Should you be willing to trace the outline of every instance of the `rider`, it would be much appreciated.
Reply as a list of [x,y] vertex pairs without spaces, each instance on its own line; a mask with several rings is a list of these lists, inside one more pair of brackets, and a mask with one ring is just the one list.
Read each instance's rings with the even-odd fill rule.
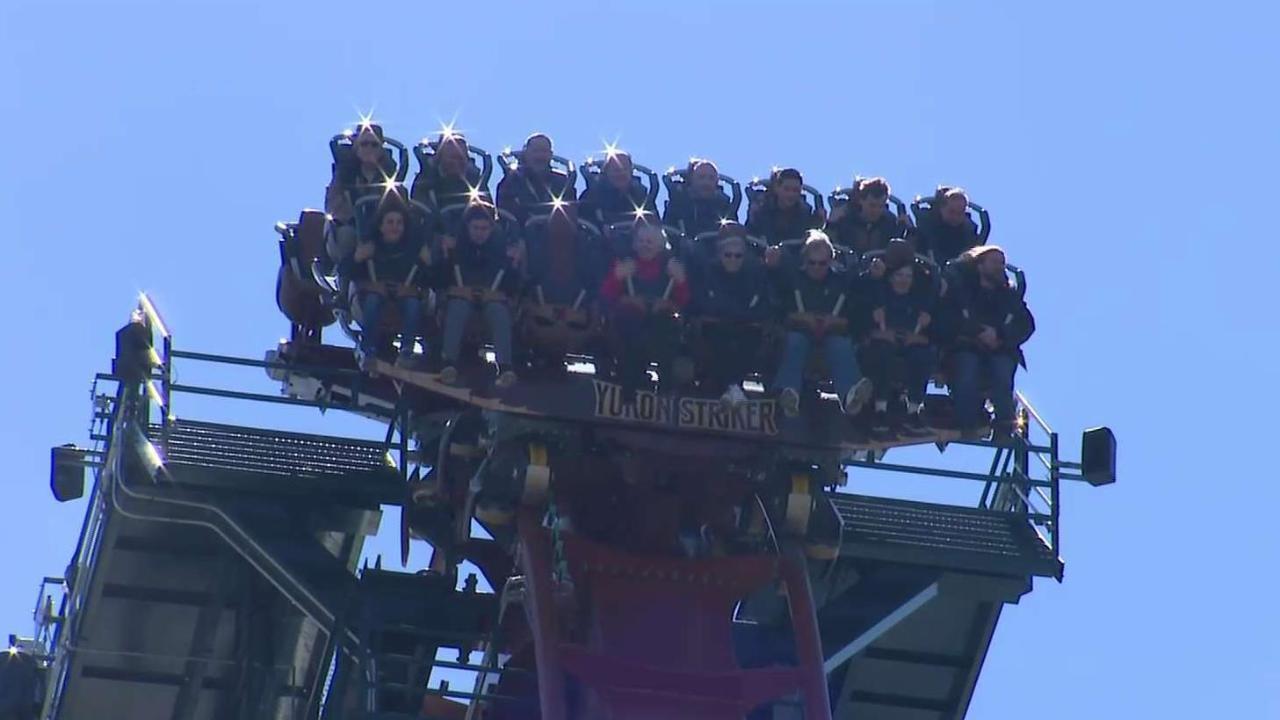
[[887,181],[880,177],[860,179],[849,202],[837,208],[832,212],[825,229],[834,244],[850,248],[858,254],[886,248],[892,238],[907,238],[909,227],[906,216],[896,217],[888,211],[887,203],[891,190]]
[[366,196],[383,193],[395,174],[395,164],[383,150],[384,134],[380,125],[367,123],[361,125],[352,141],[353,154],[334,164],[332,177],[325,194],[325,210],[335,226],[335,232],[328,242],[326,250],[333,261],[339,263],[348,258],[358,242],[360,233],[354,207],[357,201]]
[[623,151],[611,150],[604,163],[601,172],[603,177],[591,183],[580,199],[579,216],[603,229],[610,224],[636,219],[640,212],[656,214],[655,208],[643,186],[633,178],[634,166],[631,156]]
[[547,134],[536,133],[529,136],[525,142],[516,168],[508,173],[498,184],[496,194],[498,207],[514,214],[522,226],[532,214],[544,214],[554,208],[552,203],[567,203],[576,200],[576,189],[570,185],[566,176],[553,170],[551,163],[554,154],[552,140]]
[[871,334],[863,349],[864,367],[873,384],[875,413],[872,423],[872,435],[885,439],[891,435],[889,404],[894,397],[895,380],[900,380],[906,396],[906,412],[902,422],[902,432],[913,437],[929,433],[922,412],[927,386],[936,362],[936,352],[931,343],[931,327],[935,311],[936,295],[933,286],[918,268],[911,248],[905,241],[896,240],[890,243],[884,254],[885,271],[880,279],[870,279]]
[[414,199],[437,209],[483,201],[491,202],[487,188],[481,187],[481,172],[471,160],[468,142],[462,134],[451,131],[442,133],[436,144],[434,155],[426,167],[420,170],[413,183],[411,195]]
[[457,382],[457,365],[465,333],[474,311],[482,310],[493,343],[498,375],[495,385],[499,390],[509,388],[517,379],[513,366],[511,302],[519,289],[521,254],[519,245],[508,245],[495,230],[495,209],[487,203],[473,203],[463,212],[460,239],[442,235],[440,242],[441,259],[436,281],[439,292],[447,297],[442,345],[442,382],[449,384]]
[[691,294],[684,265],[669,253],[662,228],[651,222],[637,222],[632,233],[631,255],[614,261],[600,288],[600,297],[610,314],[610,331],[618,366],[618,378],[626,398],[633,399],[636,391],[646,384],[649,361],[657,362],[663,386],[673,389],[685,381],[675,367],[680,341],[679,311],[689,303]]
[[421,323],[424,302],[423,291],[432,262],[432,255],[402,203],[396,201],[398,195],[393,194],[380,204],[371,227],[342,266],[343,275],[351,280],[357,303],[362,314],[360,347],[363,363],[375,357],[381,341],[380,321],[388,301],[396,303],[401,319],[400,361],[411,359],[415,338]]
[[752,361],[758,357],[762,340],[761,324],[769,317],[772,305],[767,280],[760,269],[748,263],[748,250],[745,227],[731,221],[719,228],[715,260],[699,278],[694,290],[693,312],[702,319],[702,335],[713,354],[706,366],[711,386],[722,393],[721,404],[731,407],[741,405],[747,399],[740,384],[750,372]]
[[918,251],[930,257],[941,267],[966,251],[979,245],[981,241],[977,226],[968,213],[968,196],[963,188],[940,186],[936,191],[931,210],[920,217]]
[[771,175],[768,186],[762,197],[754,198],[748,209],[747,229],[751,234],[765,238],[771,245],[787,240],[804,238],[809,230],[822,227],[826,217],[821,210],[815,211],[803,198],[803,178],[799,171],[793,168],[777,169]]
[[954,345],[949,371],[949,382],[959,426],[968,437],[982,436],[986,429],[983,388],[995,409],[995,430],[998,436],[1012,433],[1014,422],[1014,378],[1018,365],[1025,366],[1025,357],[1021,347],[1035,331],[1034,318],[1019,292],[1008,282],[1005,253],[999,246],[985,245],[969,249],[948,266],[948,280],[944,300]]
[[690,161],[685,173],[685,186],[682,192],[671,193],[664,212],[663,223],[678,228],[689,238],[694,238],[703,233],[717,231],[724,222],[737,222],[730,200],[719,187],[720,176],[716,165],[710,160],[694,158]]
[[846,414],[856,415],[869,398],[872,388],[870,380],[861,376],[849,328],[855,289],[849,281],[846,272],[834,266],[834,248],[825,234],[818,230],[810,230],[801,252],[803,267],[798,269],[784,264],[782,248],[771,246],[766,253],[766,264],[773,270],[780,305],[789,315],[783,357],[774,382],[782,408],[788,416],[795,416],[799,410],[802,377],[812,348],[815,344],[821,348],[836,392]]

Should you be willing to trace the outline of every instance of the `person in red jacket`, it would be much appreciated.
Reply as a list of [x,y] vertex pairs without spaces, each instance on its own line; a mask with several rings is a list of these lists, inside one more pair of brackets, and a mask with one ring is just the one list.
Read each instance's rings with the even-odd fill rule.
[[609,315],[612,344],[617,365],[617,377],[623,388],[624,397],[633,398],[636,391],[648,384],[647,369],[650,362],[657,362],[662,383],[666,388],[674,388],[687,381],[675,367],[680,341],[679,313],[689,302],[691,294],[684,265],[670,254],[662,228],[655,224],[638,222],[632,234],[631,254],[614,261],[601,286],[600,298]]

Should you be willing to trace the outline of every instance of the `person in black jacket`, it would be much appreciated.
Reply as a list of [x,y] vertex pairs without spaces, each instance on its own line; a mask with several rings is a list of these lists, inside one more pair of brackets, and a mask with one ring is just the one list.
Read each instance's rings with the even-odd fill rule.
[[[481,172],[471,160],[468,142],[464,136],[455,132],[446,132],[437,140],[435,152],[428,164],[416,175],[411,188],[411,197],[437,210],[480,202],[492,203],[488,189],[481,186]],[[453,225],[438,227],[438,231],[452,234],[458,231]],[[458,216],[451,216],[455,222]]]
[[370,123],[361,125],[351,142],[352,153],[341,162],[335,162],[332,177],[325,194],[325,210],[332,220],[335,231],[329,240],[326,249],[334,263],[339,264],[349,258],[360,238],[360,232],[368,232],[355,216],[355,204],[365,196],[385,193],[387,185],[395,175],[395,164],[383,150],[384,138],[382,126]]
[[859,255],[867,252],[886,248],[893,238],[907,238],[909,227],[906,217],[897,217],[888,211],[887,203],[891,190],[885,178],[861,178],[849,202],[832,212],[825,229],[834,244],[849,248]]
[[693,289],[692,314],[701,318],[703,338],[712,354],[707,365],[709,384],[717,391],[722,391],[721,404],[727,407],[737,407],[747,400],[741,384],[759,355],[762,338],[762,324],[769,316],[772,306],[767,279],[759,268],[749,264],[745,227],[729,222],[720,228],[716,249],[716,259],[699,277]]
[[432,261],[431,253],[422,239],[419,228],[410,228],[410,216],[398,202],[388,201],[381,204],[372,229],[340,268],[341,273],[350,280],[361,315],[361,335],[360,350],[365,361],[375,356],[382,339],[380,323],[388,301],[396,303],[401,315],[401,335],[400,358],[407,361],[411,357],[416,336],[421,323],[424,303],[423,290]]
[[556,206],[576,200],[576,189],[569,185],[567,176],[552,169],[551,163],[554,153],[551,137],[542,133],[534,133],[525,141],[516,168],[508,171],[507,175],[499,182],[496,193],[498,207],[514,214],[523,227],[531,215],[547,214]]
[[788,329],[785,338],[784,354],[773,384],[779,393],[779,401],[786,415],[793,416],[798,413],[800,401],[799,391],[809,355],[815,345],[823,352],[835,391],[846,414],[856,415],[870,397],[872,389],[870,380],[862,376],[855,354],[852,338],[860,329],[850,323],[853,307],[859,301],[858,290],[848,278],[848,273],[834,266],[834,249],[826,235],[818,230],[811,230],[801,252],[803,265],[797,269],[784,262],[781,248],[774,246],[766,252],[766,262],[772,269],[780,308],[785,312]]
[[445,235],[441,240],[439,271],[435,279],[441,293],[447,297],[442,344],[442,358],[445,366],[441,373],[441,381],[451,384],[457,381],[456,366],[467,326],[474,310],[483,312],[494,348],[498,368],[497,389],[505,389],[516,383],[513,361],[511,304],[519,289],[522,257],[519,245],[509,245],[495,231],[495,212],[492,205],[477,203],[468,207],[462,218],[461,240]]
[[686,237],[692,239],[703,233],[717,231],[726,222],[738,223],[734,215],[730,198],[719,188],[720,176],[716,165],[709,160],[695,158],[690,161],[685,173],[685,182],[681,190],[671,194],[664,210],[663,223],[678,228]]
[[822,228],[826,216],[820,211],[815,211],[803,198],[803,178],[799,171],[792,167],[773,171],[766,193],[752,202],[748,209],[747,229],[751,234],[764,238],[772,245],[785,241],[805,238],[808,230]]
[[959,426],[968,437],[984,434],[987,425],[982,392],[983,388],[995,409],[995,431],[1005,436],[1012,431],[1014,422],[1014,378],[1018,365],[1025,366],[1025,357],[1021,348],[1035,331],[1034,318],[1020,294],[1007,280],[1005,253],[996,245],[973,247],[950,265],[945,300],[954,348],[949,369],[949,383]]
[[918,253],[931,257],[940,267],[966,251],[979,245],[981,241],[977,225],[968,213],[968,196],[961,187],[938,187],[930,211],[921,216],[917,236]]
[[921,413],[928,383],[936,362],[936,353],[931,340],[933,318],[937,299],[934,286],[918,268],[910,247],[901,241],[895,241],[884,254],[885,272],[881,280],[870,280],[871,306],[871,334],[863,349],[864,367],[874,386],[875,414],[872,423],[873,435],[884,438],[891,434],[889,406],[899,381],[906,395],[906,412],[901,430],[908,436],[919,436],[930,432]]
[[634,165],[629,153],[613,150],[608,156],[602,168],[602,177],[592,182],[582,195],[579,205],[579,216],[603,230],[609,224],[636,220],[640,210],[656,218],[656,210],[643,186],[633,177]]

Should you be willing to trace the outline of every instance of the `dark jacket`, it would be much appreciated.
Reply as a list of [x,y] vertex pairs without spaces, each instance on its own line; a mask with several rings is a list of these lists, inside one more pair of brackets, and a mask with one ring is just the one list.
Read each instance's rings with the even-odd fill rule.
[[[852,280],[849,273],[838,267],[832,267],[822,281],[816,281],[800,269],[789,265],[773,269],[772,274],[777,309],[784,320],[792,314],[802,312],[820,316],[831,315],[839,304],[841,310],[836,316],[848,321],[851,334],[860,334],[865,327],[864,312],[865,304],[859,284]],[[797,290],[804,308],[797,305]]]
[[718,231],[723,218],[737,222],[737,217],[732,211],[730,199],[720,192],[708,198],[697,198],[692,196],[686,188],[671,194],[664,211],[663,222],[667,225],[680,228],[686,237],[691,239],[702,233]]
[[965,251],[980,244],[977,224],[970,218],[966,217],[966,221],[957,226],[948,225],[941,220],[936,211],[930,211],[921,218],[916,237],[917,252],[932,257],[939,266],[957,257]]
[[828,222],[825,230],[833,244],[846,246],[859,254],[873,250],[883,250],[891,239],[906,237],[907,226],[886,209],[875,222],[866,222],[855,207],[850,207],[849,212],[835,222]]
[[[380,283],[403,283],[412,272],[414,277],[413,284],[419,287],[424,287],[428,284],[432,269],[422,265],[419,255],[424,243],[409,232],[405,237],[397,243],[388,243],[379,238],[373,240],[375,248],[373,258],[364,262],[356,263],[353,255],[349,255],[340,267],[340,273],[351,280],[360,281],[376,281]],[[373,274],[369,273],[372,264]],[[414,266],[419,268],[413,273]]]
[[[519,290],[521,282],[520,272],[507,255],[507,242],[496,231],[484,244],[478,245],[463,237],[458,238],[456,247],[447,255],[440,251],[434,264],[437,269],[434,279],[435,286],[443,291],[458,285],[459,275],[463,286],[474,289],[497,290],[513,298]],[[502,277],[495,289],[494,284],[500,273]]]
[[465,205],[471,201],[470,188],[479,188],[479,199],[491,201],[487,188],[480,188],[481,176],[480,170],[473,165],[468,165],[463,176],[443,176],[433,162],[417,174],[412,184],[411,195],[413,199],[438,209],[455,205]]
[[746,267],[736,273],[728,273],[717,263],[704,269],[699,276],[699,281],[694,289],[691,309],[693,314],[734,322],[762,322],[772,314],[772,289],[765,274],[758,268]]
[[800,202],[789,210],[783,210],[777,206],[776,202],[772,197],[766,196],[756,210],[750,213],[746,227],[749,233],[764,238],[771,244],[776,244],[786,240],[805,238],[808,230],[820,228],[824,222],[806,202]]
[[930,286],[924,285],[918,280],[906,294],[898,294],[891,288],[887,276],[874,282],[871,292],[870,310],[884,308],[886,330],[895,332],[908,333],[914,332],[922,313],[930,314],[931,324],[922,334],[931,335],[937,299]]
[[593,181],[583,194],[579,202],[579,217],[595,224],[602,229],[609,224],[632,220],[635,216],[635,209],[640,206],[646,211],[656,215],[656,209],[650,201],[644,188],[639,182],[633,182],[626,193],[620,192],[602,178]]
[[976,339],[984,325],[994,328],[1000,340],[997,352],[1014,355],[1025,368],[1026,362],[1021,347],[1035,332],[1034,317],[1016,289],[1010,286],[986,287],[981,284],[974,269],[966,262],[959,268],[949,268],[947,294],[943,300],[944,326],[947,338],[958,347],[987,351]]
[[496,192],[497,206],[515,215],[522,225],[532,215],[545,214],[550,211],[553,200],[557,198],[569,202],[576,200],[576,189],[568,185],[568,178],[563,174],[553,171],[540,175],[518,169],[510,173],[499,182]]

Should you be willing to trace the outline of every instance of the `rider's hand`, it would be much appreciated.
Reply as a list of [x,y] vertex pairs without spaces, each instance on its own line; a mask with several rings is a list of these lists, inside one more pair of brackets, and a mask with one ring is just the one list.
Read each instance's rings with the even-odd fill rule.
[[457,244],[456,238],[448,234],[440,235],[440,244],[442,249],[447,253],[456,248]]
[[999,344],[999,338],[994,328],[984,325],[982,331],[977,335],[979,341],[985,346],[990,349],[995,349]]
[[767,248],[765,252],[765,261],[766,265],[773,267],[778,265],[782,256],[782,250],[780,246],[773,245]]
[[875,308],[872,313],[872,319],[881,331],[886,330],[886,317],[884,308]]
[[432,255],[429,247],[425,245],[420,250],[418,257],[421,264],[428,266],[432,264]]
[[616,264],[614,272],[616,278],[624,281],[633,275],[636,269],[636,265],[633,259],[624,259]]
[[355,250],[354,257],[355,262],[360,263],[364,262],[372,258],[375,253],[375,244],[366,242],[358,244]]
[[673,258],[669,260],[667,267],[667,272],[670,278],[678,284],[682,284],[686,282],[687,276],[686,271],[683,265],[678,259]]

